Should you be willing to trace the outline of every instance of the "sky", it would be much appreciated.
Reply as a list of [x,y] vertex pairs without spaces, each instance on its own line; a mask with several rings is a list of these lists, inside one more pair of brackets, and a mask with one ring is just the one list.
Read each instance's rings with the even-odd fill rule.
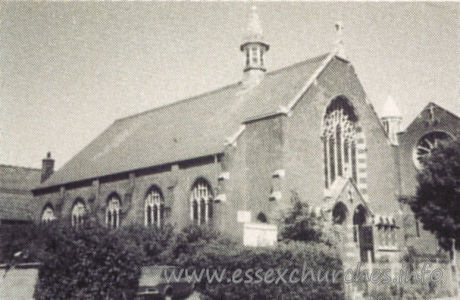
[[[51,151],[59,168],[117,119],[189,97],[242,80],[244,59],[239,50],[252,2],[193,3],[189,2],[119,2],[23,3],[1,2],[0,7],[0,164],[40,167],[46,152]],[[379,113],[390,93],[401,108],[405,127],[430,100],[459,115],[458,56],[458,3],[354,3],[262,2],[257,5],[266,40],[270,45],[270,50],[265,56],[265,64],[270,71],[331,51],[335,40],[334,23],[340,19],[344,25],[344,40],[347,56],[355,68],[369,99]]]

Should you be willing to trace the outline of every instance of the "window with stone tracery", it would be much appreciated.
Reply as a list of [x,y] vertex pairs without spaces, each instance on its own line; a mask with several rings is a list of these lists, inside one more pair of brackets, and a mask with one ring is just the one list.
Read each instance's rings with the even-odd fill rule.
[[159,189],[153,188],[147,195],[145,202],[145,225],[150,226],[154,225],[159,227],[163,224],[164,212],[164,201],[161,193]]
[[339,98],[332,102],[326,111],[323,126],[323,147],[325,182],[326,189],[333,184],[337,177],[350,177],[357,181],[356,134],[356,117],[352,109],[347,103],[345,99]]
[[108,201],[108,205],[106,211],[106,223],[108,228],[112,228],[114,229],[119,227],[120,221],[120,208],[121,206],[119,197],[115,195],[114,195],[110,197]]
[[72,209],[71,217],[71,221],[72,225],[73,226],[77,227],[83,224],[83,220],[86,210],[85,205],[82,200],[78,200],[74,205]]
[[211,186],[204,180],[198,180],[194,185],[192,189],[190,200],[190,213],[191,219],[194,223],[198,225],[205,224],[209,223],[212,219],[213,215],[213,196]]

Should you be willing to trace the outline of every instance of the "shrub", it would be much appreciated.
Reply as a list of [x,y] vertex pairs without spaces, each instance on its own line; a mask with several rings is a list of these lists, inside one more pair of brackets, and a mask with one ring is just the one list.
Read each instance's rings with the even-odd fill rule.
[[129,239],[125,239],[118,231],[111,231],[103,226],[93,222],[88,221],[77,229],[57,222],[45,226],[44,244],[39,256],[42,265],[39,270],[39,278],[34,295],[38,299],[131,299],[137,289],[142,261],[142,252],[139,246]]
[[324,243],[330,246],[334,246],[335,234],[330,229],[326,227],[323,216],[317,215],[311,211],[308,203],[302,202],[297,193],[293,191],[291,195],[291,199],[292,207],[286,211],[285,211],[280,220],[280,233],[281,239],[286,240],[309,242]]
[[[212,242],[194,255],[188,256],[188,260],[182,263],[190,271],[195,270],[198,277],[202,273],[201,284],[197,285],[203,294],[210,299],[329,299],[343,299],[343,282],[339,272],[342,268],[341,262],[337,254],[328,246],[321,244],[308,244],[300,242],[281,243],[277,246],[272,248],[250,248],[239,246],[228,247],[228,245],[217,242]],[[284,278],[287,282],[278,279],[277,272],[287,270]],[[232,277],[238,269],[242,272],[237,281],[232,281]],[[327,275],[328,281],[318,282],[318,275],[322,278]],[[213,277],[213,282],[208,281],[213,271],[217,277]],[[291,278],[299,282],[289,281],[290,274],[296,269]],[[316,280],[312,280],[310,269]],[[209,270],[208,276],[204,270]],[[267,275],[272,271],[274,275]],[[335,283],[332,276],[336,276]],[[305,277],[302,282],[303,273]],[[216,281],[221,276],[220,280]]]
[[216,243],[222,245],[235,245],[229,239],[225,238],[222,234],[211,227],[206,225],[194,225],[186,227],[177,234],[171,244],[166,251],[162,253],[161,258],[162,262],[166,264],[170,264],[182,266],[184,262],[188,261],[189,256],[192,256],[201,251],[211,243]]
[[[34,224],[22,224],[20,225],[4,225],[0,226],[0,263],[36,262],[39,258],[38,249],[42,248],[44,232],[44,227]],[[19,254],[21,255],[14,255]]]
[[165,262],[165,258],[163,253],[167,250],[174,241],[176,236],[171,225],[167,225],[160,228],[155,226],[147,227],[136,224],[125,226],[118,229],[117,233],[121,239],[132,242],[142,250],[143,254],[142,261],[144,265],[161,264]]

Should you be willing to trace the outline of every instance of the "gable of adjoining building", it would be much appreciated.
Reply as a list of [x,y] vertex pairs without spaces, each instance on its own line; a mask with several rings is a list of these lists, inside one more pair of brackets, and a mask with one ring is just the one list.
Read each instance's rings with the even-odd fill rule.
[[417,185],[416,178],[418,168],[417,159],[417,147],[420,146],[424,147],[429,145],[418,144],[425,139],[439,138],[443,139],[446,138],[450,139],[460,137],[460,118],[454,114],[446,110],[438,105],[430,102],[417,116],[404,131],[399,134],[399,155],[401,186],[401,192],[402,196],[410,197],[415,194],[415,190]]

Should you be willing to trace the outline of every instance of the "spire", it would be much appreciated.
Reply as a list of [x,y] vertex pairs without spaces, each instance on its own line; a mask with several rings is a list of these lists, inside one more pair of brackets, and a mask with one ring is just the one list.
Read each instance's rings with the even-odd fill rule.
[[259,17],[257,13],[257,7],[252,5],[249,20],[246,33],[247,33],[246,37],[245,38],[246,41],[262,41],[263,39],[263,32],[261,24]]
[[386,102],[385,102],[381,116],[381,118],[401,118],[401,113],[399,109],[392,96],[390,95],[389,95]]
[[336,46],[335,44],[336,50],[336,54],[340,57],[345,59],[347,58],[346,56],[343,38],[343,31],[344,27],[342,22],[341,21],[337,21],[335,24],[336,38]]
[[384,105],[383,110],[381,116],[381,121],[384,127],[386,133],[390,141],[394,145],[398,145],[398,138],[397,134],[401,131],[401,126],[402,116],[400,111],[393,98],[389,95],[385,104]]
[[257,8],[253,6],[250,13],[247,27],[240,49],[245,55],[245,59],[244,78],[243,82],[247,85],[252,86],[257,85],[263,78],[266,70],[264,64],[264,55],[269,49],[269,45],[264,41],[261,23],[257,12]]

